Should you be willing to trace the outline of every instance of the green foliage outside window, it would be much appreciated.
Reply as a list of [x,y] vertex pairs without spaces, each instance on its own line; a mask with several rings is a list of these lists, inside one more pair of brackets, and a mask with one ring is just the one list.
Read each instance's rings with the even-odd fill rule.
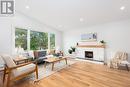
[[48,33],[43,32],[31,31],[30,32],[30,49],[33,50],[47,49],[48,49]]
[[[35,50],[48,49],[48,33],[42,32],[33,31],[29,31],[30,33],[29,37],[30,35],[30,39],[28,42],[27,36],[28,38],[28,30],[19,28],[16,28],[15,31],[15,47],[19,47],[19,46],[25,50],[27,50],[27,45],[28,47],[27,43],[30,41],[30,50]],[[50,49],[55,49],[55,34],[51,33],[49,39],[50,39],[50,43],[49,46],[50,44]]]
[[50,49],[55,49],[55,34],[50,34]]
[[27,30],[18,28],[16,28],[15,31],[15,47],[19,47],[19,46],[25,50],[27,50]]

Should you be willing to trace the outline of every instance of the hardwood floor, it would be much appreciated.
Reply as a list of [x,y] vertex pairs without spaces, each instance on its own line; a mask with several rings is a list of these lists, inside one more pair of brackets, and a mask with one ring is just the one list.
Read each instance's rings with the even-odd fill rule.
[[60,71],[50,76],[45,78],[34,84],[32,80],[20,81],[12,86],[10,87],[130,87],[130,72],[123,70],[118,70],[110,69],[107,67],[103,65],[89,63],[87,62],[78,62],[74,64],[67,68],[63,69]]

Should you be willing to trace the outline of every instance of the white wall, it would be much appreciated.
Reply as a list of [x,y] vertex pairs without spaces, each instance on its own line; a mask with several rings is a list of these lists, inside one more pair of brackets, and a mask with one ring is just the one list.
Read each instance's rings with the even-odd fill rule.
[[11,39],[11,32],[12,22],[12,18],[1,17],[0,20],[0,53],[10,53],[11,51],[12,46]]
[[55,33],[56,37],[56,46],[60,46],[62,49],[62,32],[54,29],[55,28],[52,28],[33,19],[26,16],[22,14],[17,13],[14,17],[0,17],[0,30],[1,28],[0,35],[0,53],[5,53],[12,54],[14,52],[15,46],[15,27],[27,29],[46,32],[52,33]]
[[106,45],[106,55],[105,60],[109,60],[109,57],[110,59],[112,55],[117,51],[125,51],[129,53],[130,55],[130,38],[129,40],[130,34],[130,18],[129,20],[125,20],[121,21],[113,22],[105,24],[93,26],[94,27],[87,27],[85,28],[72,30],[64,32],[63,39],[64,37],[64,49],[65,53],[69,53],[67,52],[70,47],[71,46],[75,46],[78,41],[79,43],[80,39],[80,35],[84,33],[97,32],[98,42],[101,40],[105,40],[107,42]]

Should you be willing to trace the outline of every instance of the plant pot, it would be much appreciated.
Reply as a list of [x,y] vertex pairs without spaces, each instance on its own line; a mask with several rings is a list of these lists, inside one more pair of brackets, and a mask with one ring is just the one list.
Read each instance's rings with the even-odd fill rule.
[[69,54],[72,54],[72,52],[69,52]]
[[68,51],[69,54],[72,54],[73,51],[70,49]]
[[75,52],[75,49],[72,49],[73,52]]

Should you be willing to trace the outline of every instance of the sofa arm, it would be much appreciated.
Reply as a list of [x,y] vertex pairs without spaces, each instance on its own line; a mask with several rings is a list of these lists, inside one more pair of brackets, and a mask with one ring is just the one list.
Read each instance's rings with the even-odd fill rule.
[[8,70],[11,70],[16,69],[20,67],[28,65],[32,63],[36,64],[37,66],[37,61],[32,61],[30,62],[21,64],[14,67],[9,67]]

